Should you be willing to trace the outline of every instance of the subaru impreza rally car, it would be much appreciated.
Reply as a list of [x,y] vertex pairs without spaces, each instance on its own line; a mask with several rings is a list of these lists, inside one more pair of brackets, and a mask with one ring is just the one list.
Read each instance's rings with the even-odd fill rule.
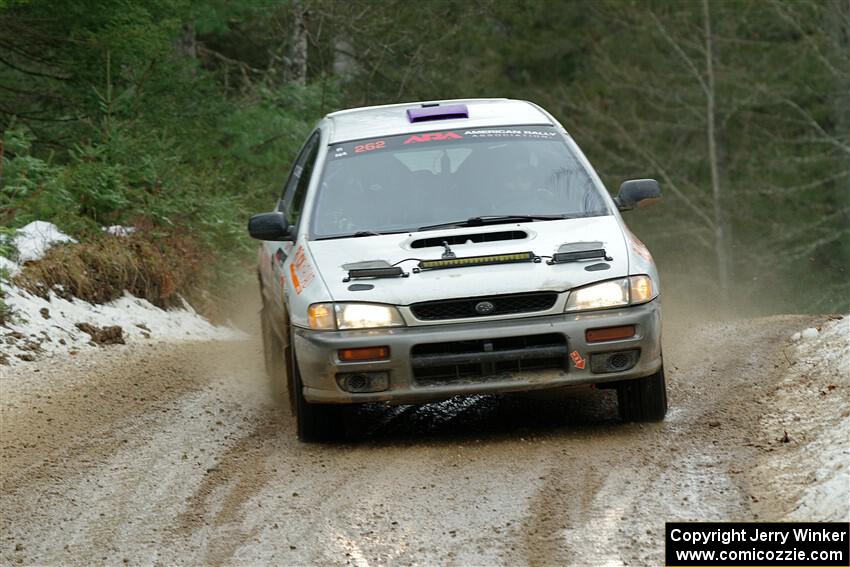
[[443,101],[359,108],[332,113],[321,120],[300,151],[274,211],[251,217],[248,232],[262,242],[259,259],[265,362],[273,384],[288,395],[302,441],[331,437],[341,428],[340,415],[347,406],[363,403],[420,404],[461,395],[539,390],[584,385],[616,389],[621,417],[626,420],[662,420],[668,407],[661,349],[661,324],[658,273],[647,248],[628,230],[619,213],[660,199],[659,185],[651,179],[625,181],[613,199],[575,142],[553,116],[533,103],[513,99]]

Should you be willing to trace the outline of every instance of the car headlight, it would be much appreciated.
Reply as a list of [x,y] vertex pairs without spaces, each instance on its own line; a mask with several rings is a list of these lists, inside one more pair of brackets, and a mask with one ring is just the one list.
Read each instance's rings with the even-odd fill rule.
[[572,290],[569,295],[565,311],[576,311],[602,309],[632,304],[633,305],[648,302],[657,296],[651,277],[644,275],[639,275],[620,279],[607,281]]
[[404,321],[398,311],[394,306],[378,304],[362,303],[320,303],[311,305],[308,309],[308,319],[311,328],[318,330],[331,330],[336,329],[345,330],[405,326]]
[[630,304],[638,304],[647,302],[653,299],[657,296],[657,292],[650,277],[646,275],[639,275],[629,277],[630,285]]
[[332,303],[319,303],[308,306],[308,320],[311,328],[317,330],[332,330],[336,329],[336,320]]

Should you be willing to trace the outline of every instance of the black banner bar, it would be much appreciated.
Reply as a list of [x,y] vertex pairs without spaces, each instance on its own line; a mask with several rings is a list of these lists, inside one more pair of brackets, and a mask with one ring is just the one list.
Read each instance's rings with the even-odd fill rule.
[[850,523],[791,522],[787,523],[752,522],[670,522],[666,524],[665,545],[665,562],[668,567],[690,567],[713,566],[758,567],[788,566],[811,567],[850,567]]

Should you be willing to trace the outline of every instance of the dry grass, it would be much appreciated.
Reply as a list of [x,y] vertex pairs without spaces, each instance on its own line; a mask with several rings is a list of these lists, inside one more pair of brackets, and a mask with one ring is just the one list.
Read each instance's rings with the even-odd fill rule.
[[125,290],[160,307],[170,307],[180,305],[180,295],[186,298],[202,311],[210,307],[205,290],[207,275],[203,259],[205,255],[190,238],[176,236],[156,237],[149,233],[139,232],[126,237],[119,237],[104,235],[80,244],[59,245],[53,248],[39,261],[27,264],[13,279],[14,284],[42,297],[47,297],[50,291],[67,298],[76,297],[94,303],[104,303],[120,297]]
[[0,289],[0,326],[5,324],[7,322],[9,315],[9,310],[4,300],[5,296],[4,292]]

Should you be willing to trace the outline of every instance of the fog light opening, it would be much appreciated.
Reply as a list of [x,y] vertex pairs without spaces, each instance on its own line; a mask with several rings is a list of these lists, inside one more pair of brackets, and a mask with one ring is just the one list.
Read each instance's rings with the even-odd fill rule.
[[356,374],[348,377],[346,385],[349,391],[363,391],[368,389],[369,382],[369,378],[362,374]]
[[595,353],[591,355],[590,360],[592,373],[606,373],[621,372],[632,369],[637,363],[639,358],[640,353],[639,349],[602,353]]
[[341,389],[353,393],[370,393],[383,391],[389,388],[389,372],[358,372],[356,373],[346,373],[336,374],[337,382]]
[[631,357],[627,355],[622,353],[617,354],[613,355],[609,358],[609,366],[614,369],[619,370],[626,368],[630,364]]

